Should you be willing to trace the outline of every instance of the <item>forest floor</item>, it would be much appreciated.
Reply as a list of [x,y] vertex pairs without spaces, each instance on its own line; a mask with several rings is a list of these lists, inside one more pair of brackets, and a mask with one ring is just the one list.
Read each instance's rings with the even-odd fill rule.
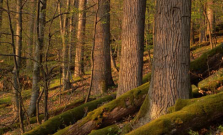
[[[51,82],[51,87],[49,88],[56,88],[49,91],[49,97],[48,104],[49,112],[53,112],[55,113],[50,113],[50,117],[52,117],[56,115],[66,111],[76,106],[77,106],[77,103],[76,105],[67,107],[68,105],[85,97],[89,88],[90,80],[90,76],[91,75],[87,74],[82,78],[86,78],[82,80],[79,78],[75,78],[71,80],[71,82],[78,81],[72,84],[73,88],[77,88],[75,91],[63,92],[59,86],[60,86],[60,80],[58,77]],[[0,92],[0,128],[12,125],[15,121],[13,118],[13,112],[11,102],[11,98],[12,94],[7,92]],[[220,134],[223,129],[220,125],[215,125],[210,127],[210,129],[201,129],[200,134],[209,133]],[[193,51],[193,59],[191,56],[191,61],[199,57],[205,52],[206,52],[211,49],[210,46],[203,46]],[[149,57],[147,52],[146,51],[144,57],[144,61],[143,74],[145,75],[151,72],[151,67],[149,61]],[[24,90],[23,93],[24,100],[23,101],[26,111],[27,110],[30,102],[31,89],[27,90]],[[127,117],[117,123],[121,128],[124,123],[131,121],[132,118],[134,118],[135,114]],[[13,129],[13,131],[9,131],[3,135],[9,135],[14,134],[12,135],[20,134],[18,129]],[[117,72],[113,72],[113,76],[116,86],[118,83],[118,74]],[[26,127],[26,131],[27,131],[33,128],[39,124],[34,123],[36,124],[27,125]],[[43,100],[44,96],[40,102],[40,114],[42,114],[44,110],[43,105]],[[117,90],[117,86],[114,87],[110,87],[108,91],[110,91],[107,93],[111,93]],[[223,37],[219,37],[218,39],[218,43],[222,43],[223,41]],[[60,92],[64,94],[61,95],[61,103],[59,103],[59,94]],[[195,132],[191,131],[191,134],[195,134],[198,132]],[[54,110],[60,110],[58,111],[54,112],[56,111]]]

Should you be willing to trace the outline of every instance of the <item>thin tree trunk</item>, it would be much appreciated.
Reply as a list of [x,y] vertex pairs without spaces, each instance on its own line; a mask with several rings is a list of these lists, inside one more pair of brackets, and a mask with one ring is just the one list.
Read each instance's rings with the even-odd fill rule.
[[31,116],[36,114],[36,102],[38,98],[40,86],[39,87],[40,77],[40,68],[42,65],[42,52],[44,44],[44,33],[45,29],[46,15],[46,6],[47,0],[42,0],[40,3],[40,0],[38,1],[37,22],[37,31],[38,41],[35,47],[35,55],[34,60],[35,58],[33,73],[33,78],[32,91],[30,105],[29,111],[29,115]]
[[77,77],[82,76],[84,73],[84,66],[83,59],[84,51],[85,37],[85,33],[86,17],[86,6],[87,0],[79,0],[78,7],[80,12],[79,13],[78,21],[77,36],[77,44],[76,48],[75,63],[74,76]]
[[[60,28],[62,43],[63,46],[62,53],[63,60],[62,65],[62,70],[63,90],[66,90],[71,88],[69,73],[69,69],[68,68],[69,62],[68,53],[69,45],[68,41],[65,36],[68,34],[68,29],[66,29],[66,28],[68,21],[68,16],[65,14],[64,16],[60,16]],[[70,1],[71,0],[67,0],[66,7],[65,6],[66,11],[64,12],[68,12],[70,9],[70,5],[69,7]],[[61,6],[61,1],[59,1],[59,12],[61,15],[62,11],[61,13],[62,4]]]
[[[36,10],[37,0],[31,0],[31,7],[30,5],[31,9],[31,12],[29,26],[30,26],[29,30],[30,34],[29,32],[28,46],[27,53],[28,54],[27,56],[32,58],[33,57],[33,53],[34,39],[34,32],[35,18],[35,14]],[[27,71],[30,71],[32,68],[32,64],[33,62],[29,59],[27,59],[26,63],[26,67]]]
[[205,23],[205,18],[203,14],[203,10],[200,6],[200,30],[199,39],[199,43],[201,43],[205,41],[207,41],[206,36]]
[[118,70],[113,54],[111,46],[110,48],[110,52],[111,62],[111,66],[114,71],[119,72],[119,68]]
[[191,47],[195,42],[194,37],[194,24],[192,20],[191,21],[190,35],[190,43]]
[[185,99],[189,98],[190,80],[189,70],[190,66],[190,28],[191,6],[191,0],[183,0],[180,2],[177,0],[160,0],[156,2],[155,27],[155,33],[154,44],[155,42],[154,51],[154,55],[152,71],[152,78],[149,91],[148,96],[145,100],[143,106],[140,108],[146,110],[145,116],[141,116],[141,120],[139,117],[139,121],[136,125],[136,127],[155,119],[164,114],[167,113],[167,109],[175,104],[176,100],[180,98]]
[[139,86],[142,84],[142,77],[143,59],[144,37],[145,14],[146,6],[146,0],[136,0],[132,1],[128,0],[124,0],[123,6],[123,11],[122,38],[121,60],[120,64],[119,81],[117,93],[117,97],[118,97],[126,92]]
[[11,34],[11,38],[13,50],[13,54],[15,54],[14,59],[14,65],[12,81],[13,85],[13,96],[12,100],[13,106],[14,116],[19,118],[20,128],[21,133],[24,133],[23,117],[22,102],[21,90],[19,80],[19,70],[21,65],[20,61],[22,45],[22,0],[17,0],[16,3],[16,13],[17,11],[16,18],[16,34],[17,36],[14,42],[14,31],[12,25],[10,10],[8,0],[7,1],[7,5],[9,22]]
[[[2,23],[3,19],[2,21],[3,8],[3,0],[0,0],[0,40],[1,42],[2,33]],[[1,43],[0,44],[1,46]]]

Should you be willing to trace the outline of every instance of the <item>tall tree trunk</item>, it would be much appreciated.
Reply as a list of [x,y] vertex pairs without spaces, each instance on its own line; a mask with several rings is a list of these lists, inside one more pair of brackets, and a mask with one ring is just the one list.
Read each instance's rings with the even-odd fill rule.
[[154,51],[154,58],[152,70],[152,78],[147,98],[145,99],[144,104],[141,108],[147,110],[144,117],[141,118],[139,122],[139,126],[150,121],[159,117],[167,112],[167,108],[174,105],[178,98],[185,99],[189,98],[190,80],[189,70],[190,64],[190,28],[191,6],[191,0],[160,0],[156,2],[155,27],[155,35],[154,44],[155,42]]
[[[3,8],[3,0],[0,0],[0,40],[1,42],[2,33],[2,23],[3,19],[2,21]],[[1,43],[0,44],[1,46]]]
[[33,71],[33,76],[32,89],[30,105],[29,110],[29,115],[31,116],[36,114],[36,102],[39,95],[39,91],[40,87],[39,85],[40,79],[40,70],[42,65],[42,61],[44,41],[45,21],[46,23],[46,8],[47,0],[42,0],[40,3],[40,1],[38,2],[37,21],[37,31],[38,41],[35,47],[35,55],[34,59],[35,59]]
[[80,12],[79,13],[78,21],[77,42],[76,50],[75,61],[75,65],[74,76],[76,77],[80,76],[84,74],[84,66],[83,59],[84,51],[85,37],[85,33],[86,17],[86,6],[87,0],[79,0],[78,7]]
[[21,67],[21,61],[20,61],[22,46],[22,13],[21,9],[22,5],[22,0],[16,0],[16,18],[16,29],[15,33],[17,36],[15,38],[15,55],[17,55],[16,60],[17,64],[17,68],[16,66],[14,66],[13,73],[13,95],[14,93],[13,100],[13,107],[16,118],[18,116],[19,108],[19,95],[21,91],[20,92],[19,85],[19,79],[18,81],[19,75],[19,71]]
[[191,47],[195,42],[194,37],[194,24],[192,20],[191,21],[190,35],[190,43]]
[[209,31],[209,29],[212,33],[215,32],[215,17],[213,7],[214,9],[213,4],[214,4],[214,0],[208,0],[207,3],[207,15],[210,25],[211,26],[207,25],[207,31]]
[[93,54],[94,60],[94,65],[92,85],[92,93],[97,94],[95,95],[101,94],[107,91],[108,85],[114,83],[111,76],[111,68],[110,49],[110,17],[109,13],[110,9],[110,0],[97,0],[96,3],[98,3],[97,10],[97,18],[96,23],[97,23],[96,27],[95,38],[95,43],[94,56]]
[[[13,75],[12,79],[13,85],[13,95],[14,95],[12,99],[14,114],[15,118],[17,117],[19,118],[21,134],[22,133],[24,132],[23,119],[22,103],[22,99],[21,92],[22,92],[20,86],[19,78],[19,74],[21,66],[21,59],[22,43],[22,0],[16,0],[16,30],[15,34],[17,35],[15,39],[14,54],[16,55],[13,72],[12,71]],[[13,34],[12,36],[14,36]]]
[[[35,14],[36,10],[37,0],[31,0],[31,6],[30,6],[31,8],[31,12],[29,26],[30,26],[29,31],[29,37],[27,47],[28,47],[27,52],[28,55],[26,55],[30,58],[32,58],[33,54],[33,53],[32,49],[33,51],[34,41],[34,34],[35,18]],[[29,59],[27,59],[26,63],[26,67],[27,71],[30,71],[32,68],[32,61]]]
[[[69,65],[69,61],[68,54],[69,46],[68,39],[66,39],[66,35],[68,34],[67,23],[68,25],[68,16],[66,15],[62,15],[64,16],[60,16],[60,28],[62,43],[63,46],[62,53],[63,60],[62,65],[62,70],[63,90],[65,90],[70,89],[71,85],[70,81],[68,65]],[[67,0],[66,7],[65,6],[66,11],[65,12],[71,11],[70,10],[70,0]],[[59,12],[61,15],[62,11],[61,13],[62,4],[61,6],[61,1],[59,1]]]
[[123,6],[122,38],[121,60],[120,63],[119,82],[118,86],[117,97],[118,97],[128,91],[137,87],[142,84],[142,77],[143,59],[144,37],[145,16],[146,4],[146,0],[124,0]]
[[206,34],[206,30],[205,27],[206,29],[205,25],[206,23],[205,22],[205,18],[203,14],[203,10],[200,6],[200,30],[199,39],[199,43],[201,43],[205,41],[207,41]]

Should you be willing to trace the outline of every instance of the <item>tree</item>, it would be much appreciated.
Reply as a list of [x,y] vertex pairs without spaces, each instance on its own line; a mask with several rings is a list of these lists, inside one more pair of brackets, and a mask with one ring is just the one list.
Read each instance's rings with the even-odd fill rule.
[[[69,89],[71,88],[70,77],[69,68],[68,70],[69,61],[68,54],[69,46],[68,39],[67,41],[66,36],[68,33],[67,25],[68,21],[68,17],[66,14],[62,16],[60,16],[60,30],[62,42],[63,49],[62,50],[62,55],[63,59],[62,66],[63,71],[62,69],[63,85],[63,90]],[[66,12],[70,11],[70,0],[67,0],[66,6],[65,8]],[[62,4],[60,0],[59,3],[59,14],[62,14],[61,10],[62,6]]]
[[87,0],[79,0],[78,6],[79,10],[78,22],[77,37],[77,42],[78,40],[76,47],[75,64],[74,76],[76,77],[80,77],[79,76],[83,75],[84,71],[83,59],[84,51],[85,37],[85,33],[86,17],[86,6]]
[[190,82],[189,68],[190,66],[190,30],[191,8],[191,0],[181,0],[183,1],[175,0],[157,0],[156,3],[155,26],[155,30],[154,43],[155,43],[154,50],[154,58],[152,70],[152,78],[147,98],[145,99],[144,104],[140,109],[146,109],[145,116],[139,120],[139,125],[143,124],[155,119],[164,114],[167,113],[167,108],[174,105],[177,99],[185,99],[189,98]]
[[[32,49],[33,51],[34,41],[34,34],[35,18],[35,14],[36,10],[37,0],[31,0],[31,14],[29,20],[30,18],[29,23],[29,33],[28,46],[28,50],[27,48],[28,55],[26,56],[31,57],[33,56],[33,52]],[[26,66],[26,68],[29,72],[32,68],[32,64],[33,66],[31,59],[27,59]]]
[[209,30],[213,33],[215,30],[215,16],[213,8],[214,2],[214,0],[207,0],[207,17],[209,21],[210,25],[211,26],[207,25],[207,31],[209,31]]
[[43,51],[44,43],[44,35],[46,20],[46,8],[47,0],[41,0],[43,1],[38,1],[37,21],[37,33],[38,39],[37,43],[35,47],[35,58],[34,56],[35,62],[34,60],[33,76],[32,89],[30,105],[29,111],[29,115],[35,115],[36,109],[36,102],[38,98],[39,94],[40,84],[40,71],[42,64]]
[[[0,30],[2,27],[2,21],[3,7],[3,0],[0,0]],[[1,40],[2,31],[0,31],[0,38]],[[0,42],[0,44],[1,44],[1,43]]]
[[110,49],[110,17],[109,13],[110,9],[110,0],[98,0],[97,9],[97,18],[96,23],[97,23],[96,27],[95,36],[95,43],[94,56],[93,54],[94,59],[94,63],[92,88],[92,92],[95,94],[101,94],[107,91],[108,85],[110,85],[114,84],[114,83],[111,76],[111,68]]
[[144,34],[145,16],[146,4],[146,0],[124,0],[123,6],[123,12],[122,33],[122,42],[121,59],[120,64],[119,81],[117,95],[117,97],[128,91],[137,87],[142,84],[142,76],[143,60]]

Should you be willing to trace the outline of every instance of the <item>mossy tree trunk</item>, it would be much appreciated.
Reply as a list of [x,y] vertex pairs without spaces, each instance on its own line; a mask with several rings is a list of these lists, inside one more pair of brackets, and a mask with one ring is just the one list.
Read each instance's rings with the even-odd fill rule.
[[[97,6],[97,18],[96,23],[97,23],[96,27],[95,36],[95,43],[94,56],[93,54],[94,59],[94,63],[92,89],[92,93],[97,94],[101,94],[107,91],[108,85],[110,85],[114,84],[114,83],[111,76],[111,69],[110,50],[110,14],[109,16],[110,8],[110,0],[96,0]],[[107,59],[108,57],[108,61]]]
[[208,96],[201,98],[197,99],[183,100],[178,100],[173,108],[173,112],[169,114],[161,116],[161,117],[150,122],[145,125],[134,130],[128,134],[126,135],[161,135],[165,134],[172,135],[170,134],[179,135],[186,135],[188,134],[190,130],[199,130],[202,128],[206,127],[210,127],[210,125],[215,124],[218,122],[222,122],[223,118],[223,93],[218,93],[220,94]]
[[124,117],[128,116],[137,112],[144,100],[147,94],[147,93],[149,86],[149,82],[147,82],[147,83],[141,86],[127,92],[118,98],[98,108],[91,112],[89,112],[87,116],[79,121],[73,125],[66,131],[65,130],[64,134],[69,135],[84,135],[89,134],[92,130],[107,126],[114,124],[119,120],[123,119]]
[[[138,125],[139,126],[150,121],[159,117],[167,113],[167,109],[175,104],[176,100],[180,98],[185,99],[189,98],[190,80],[189,67],[190,69],[190,27],[191,5],[191,1],[184,0],[179,3],[178,0],[160,0],[156,2],[155,25],[155,29],[154,44],[155,42],[154,51],[154,58],[152,70],[152,77],[151,84],[149,90],[148,97],[143,101],[148,103],[145,108],[147,108],[145,115],[139,120]],[[143,109],[143,107],[140,108]]]
[[74,76],[77,77],[78,77],[84,74],[84,66],[83,59],[84,51],[85,37],[85,33],[86,17],[86,6],[87,0],[79,0],[78,5],[79,13],[78,20],[77,37],[76,56],[75,54],[75,63]]
[[122,31],[122,40],[121,59],[120,64],[119,81],[117,93],[117,97],[118,97],[130,90],[135,88],[141,85],[142,83],[142,76],[143,60],[144,38],[145,16],[146,4],[146,0],[124,0],[123,5],[123,10]]

